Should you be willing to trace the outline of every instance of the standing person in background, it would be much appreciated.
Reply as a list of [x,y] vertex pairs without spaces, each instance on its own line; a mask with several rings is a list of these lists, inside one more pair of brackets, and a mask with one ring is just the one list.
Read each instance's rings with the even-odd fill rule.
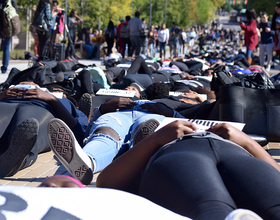
[[173,52],[173,56],[176,57],[177,53],[178,45],[178,40],[180,33],[180,29],[176,26],[176,22],[173,22],[173,24],[170,30],[169,44],[170,48],[170,55],[172,58],[172,54]]
[[116,35],[116,28],[114,26],[113,22],[110,20],[107,27],[105,31],[105,36],[104,34],[107,44],[107,52],[106,56],[108,56],[112,53],[112,49],[114,44],[114,42]]
[[[52,0],[52,25],[51,30],[52,36],[54,33],[54,28],[56,20],[58,14],[61,13],[60,6],[58,5],[58,1],[54,0],[53,2]],[[59,38],[61,34],[62,34],[64,29],[63,20],[64,15],[61,15],[61,17],[58,22],[57,27],[56,26],[57,31],[56,35],[54,39],[55,39],[55,43],[57,43],[59,42]]]
[[[3,18],[1,16],[1,12],[0,15],[0,38],[2,38],[2,48],[3,52],[2,61],[1,71],[4,75],[7,71],[8,65],[9,65],[10,49],[11,37],[4,36],[2,33],[4,27],[2,26],[2,22]],[[0,11],[1,11],[6,7],[7,1],[8,0],[0,0]],[[15,1],[16,0],[12,0],[12,5],[16,10],[17,12],[18,8],[17,5]]]
[[130,31],[130,35],[131,47],[132,47],[130,51],[129,55],[131,58],[135,50],[135,54],[137,57],[140,53],[141,45],[140,33],[142,29],[142,21],[139,19],[140,15],[140,14],[137,10],[135,13],[135,17],[130,20],[128,24],[128,30]]
[[155,47],[156,43],[155,40],[156,42],[155,31],[155,26],[153,25],[151,25],[151,29],[150,27],[148,42],[149,46],[149,54],[152,59],[155,55]]
[[265,55],[267,55],[267,66],[266,70],[269,72],[270,71],[273,53],[273,36],[271,32],[271,24],[272,23],[268,22],[268,16],[266,12],[262,12],[264,13],[261,13],[261,18],[262,22],[259,24],[259,28],[261,35],[261,42],[259,46],[259,54],[260,64],[263,68],[264,66]]
[[51,33],[50,27],[52,26],[52,21],[51,4],[50,6],[51,2],[50,0],[40,0],[37,7],[36,12],[40,13],[38,12],[44,11],[45,15],[46,22],[48,23],[49,29],[48,31],[44,31],[36,30],[38,36],[39,44],[39,59],[42,59],[45,55],[45,51],[46,53],[47,46]]
[[169,31],[166,27],[166,25],[164,22],[161,26],[161,27],[158,31],[158,38],[160,49],[160,57],[162,60],[162,51],[164,52],[163,55],[163,59],[165,59],[166,55],[166,45],[168,44],[169,38]]
[[189,46],[191,51],[194,46],[197,39],[198,38],[194,27],[192,27],[189,33]]
[[129,36],[128,24],[131,18],[130,16],[126,16],[126,20],[124,24],[122,26],[120,31],[120,35],[122,43],[122,48],[121,53],[123,58],[125,57],[126,47],[126,45],[128,49],[127,54],[129,54],[131,49],[131,44]]
[[253,51],[256,47],[258,43],[258,36],[256,28],[257,28],[257,15],[254,9],[250,8],[249,7],[246,11],[247,25],[244,24],[244,22],[240,22],[240,25],[241,29],[245,31],[245,45],[243,46],[246,46],[246,58],[250,65],[251,63],[252,65],[252,53]]
[[142,48],[141,54],[147,55],[148,42],[149,28],[145,18],[142,18],[142,29],[140,33],[141,43],[141,50]]
[[74,45],[76,40],[76,36],[77,24],[78,24],[83,21],[82,20],[77,14],[77,11],[74,9],[72,9],[68,18],[68,22],[69,36],[73,44],[73,49],[70,44],[70,40],[68,38],[68,45],[66,51],[66,55],[67,59],[69,57],[73,58],[75,54],[75,49],[73,52]]
[[179,40],[179,44],[181,40],[182,49],[182,53],[185,54],[185,45],[187,41],[187,35],[185,31],[185,29],[182,29]]
[[122,53],[123,45],[123,43],[120,36],[121,31],[121,27],[122,28],[125,21],[124,17],[123,19],[122,17],[120,20],[121,23],[117,26],[116,32],[118,45],[118,49],[117,47],[119,53]]

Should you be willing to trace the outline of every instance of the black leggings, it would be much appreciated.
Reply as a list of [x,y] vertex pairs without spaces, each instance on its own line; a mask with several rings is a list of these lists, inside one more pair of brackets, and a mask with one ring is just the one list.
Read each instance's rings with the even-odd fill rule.
[[237,208],[243,208],[252,210],[265,219],[275,220],[280,219],[280,173],[273,167],[267,163],[251,156],[241,148],[227,142],[211,138],[192,138],[179,141],[164,149],[158,154],[149,167],[143,174],[139,190],[140,195],[164,207],[180,214],[194,219],[205,220],[216,220],[223,219],[233,210]]
[[151,70],[147,65],[144,59],[140,56],[138,56],[132,63],[130,67],[127,71],[127,74],[136,74],[138,71],[138,73],[152,75],[152,71]]
[[4,152],[9,146],[13,132],[18,125],[28,118],[34,118],[38,120],[39,124],[39,131],[36,143],[28,156],[26,165],[31,166],[36,160],[38,154],[43,152],[49,150],[49,146],[47,136],[47,125],[51,119],[55,118],[50,112],[42,107],[28,104],[14,103],[10,103],[0,102],[1,115],[0,122],[0,152]]

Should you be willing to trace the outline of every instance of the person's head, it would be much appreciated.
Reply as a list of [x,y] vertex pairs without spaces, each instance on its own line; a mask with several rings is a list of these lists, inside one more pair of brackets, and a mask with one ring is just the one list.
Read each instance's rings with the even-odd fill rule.
[[135,83],[130,84],[132,85],[126,87],[125,90],[130,91],[134,91],[135,93],[135,95],[134,96],[139,98],[141,97],[141,93],[143,90],[143,89],[142,87]]
[[127,22],[129,22],[131,18],[130,16],[126,16],[125,18]]
[[108,29],[113,29],[114,27],[114,23],[110,20],[108,24],[108,28],[107,26]]
[[161,26],[161,30],[165,30],[166,28],[166,24],[164,22]]
[[139,18],[140,16],[140,12],[138,11],[135,12],[135,17]]
[[275,5],[275,12],[280,15],[280,2],[277,2]]
[[121,18],[120,21],[122,23],[126,22],[125,21],[125,18]]
[[92,28],[88,28],[87,32],[88,34],[92,34],[93,32]]
[[146,97],[148,100],[159,99],[163,98],[169,95],[169,92],[170,90],[168,85],[164,83],[160,82],[156,82],[148,86],[145,91]]
[[151,25],[150,30],[153,31],[155,30],[155,26],[153,25]]
[[268,21],[268,16],[267,12],[262,12],[261,15],[261,19],[263,23],[267,23]]
[[72,177],[65,175],[56,175],[47,178],[43,180],[39,187],[54,187],[58,188],[63,187],[82,188],[86,188],[85,187],[79,180],[75,179]]
[[250,23],[254,20],[258,21],[257,20],[257,15],[254,9],[250,8],[249,7],[246,11],[246,16],[248,23]]
[[172,26],[175,28],[176,26],[176,22],[173,22]]
[[50,0],[40,0],[38,3],[36,10],[36,11],[40,11],[41,9],[42,4],[45,3],[52,4],[52,1]]
[[58,1],[54,0],[53,2],[52,0],[52,9],[55,10],[57,9],[58,5]]
[[98,36],[99,34],[99,33],[98,29],[95,29],[93,33],[95,35],[93,36]]
[[72,9],[70,13],[69,17],[75,17],[77,15],[77,11],[74,9]]
[[142,23],[146,23],[146,19],[144,18],[142,18]]

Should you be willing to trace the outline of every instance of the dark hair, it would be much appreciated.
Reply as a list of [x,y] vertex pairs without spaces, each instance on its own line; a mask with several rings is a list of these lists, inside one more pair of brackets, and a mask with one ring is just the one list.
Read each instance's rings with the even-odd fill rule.
[[114,29],[114,25],[112,21],[110,20],[108,24],[107,29]]
[[135,17],[139,18],[140,16],[140,12],[138,11],[135,12]]
[[260,14],[261,16],[266,15],[268,15],[267,12],[261,12]]
[[146,20],[145,18],[142,18],[142,22]]
[[145,91],[146,97],[148,100],[159,99],[163,98],[164,97],[169,95],[169,86],[166,84],[161,82],[157,82],[148,86]]
[[69,17],[72,17],[76,11],[75,9],[72,9],[70,13]]
[[126,21],[130,21],[131,17],[129,16],[127,16],[125,17]]
[[274,5],[279,8],[280,8],[280,2],[278,2]]
[[59,4],[57,0],[53,0],[52,3],[53,4],[57,3],[56,4],[58,5]]
[[51,2],[51,0],[40,0],[37,6],[36,12],[37,11],[38,13],[41,9],[43,3],[45,3],[45,2],[50,4]]
[[246,11],[246,16],[248,23],[248,24],[252,22],[254,20],[258,21],[257,20],[257,15],[254,9],[250,8],[249,7]]

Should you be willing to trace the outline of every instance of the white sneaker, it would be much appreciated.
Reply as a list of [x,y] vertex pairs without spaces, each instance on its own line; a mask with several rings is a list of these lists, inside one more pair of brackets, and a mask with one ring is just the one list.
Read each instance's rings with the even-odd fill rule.
[[255,213],[249,210],[245,209],[237,209],[233,211],[226,216],[225,220],[262,220],[262,218],[260,217]]
[[271,67],[270,63],[269,65],[268,63],[266,70],[268,73],[270,71]]
[[50,121],[48,125],[48,138],[49,144],[52,150],[56,156],[59,160],[73,177],[77,179],[81,182],[86,185],[90,184],[93,178],[92,165],[91,159],[87,155],[80,146],[71,130],[62,120],[55,118]]

